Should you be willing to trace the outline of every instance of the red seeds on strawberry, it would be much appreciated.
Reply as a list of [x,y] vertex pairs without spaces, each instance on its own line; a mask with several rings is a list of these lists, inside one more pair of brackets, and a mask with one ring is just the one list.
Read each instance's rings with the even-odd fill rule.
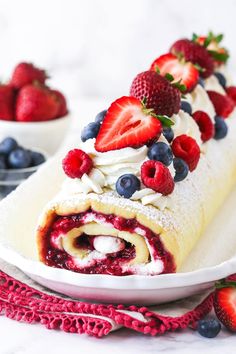
[[191,41],[187,39],[181,39],[174,43],[171,48],[170,51],[175,55],[184,57],[186,61],[189,61],[200,66],[201,67],[203,71],[200,73],[203,78],[207,78],[208,77],[213,73],[214,67],[214,62],[212,58],[208,52],[204,47],[197,43]]
[[198,125],[199,129],[201,133],[201,138],[204,143],[212,138],[213,138],[215,131],[214,126],[208,114],[202,111],[195,111],[192,116],[195,121]]
[[74,150],[69,151],[64,159],[63,159],[62,163],[63,169],[67,176],[71,178],[81,178],[85,173],[89,173],[91,171],[93,164],[92,160],[88,154],[83,151],[79,149],[72,149]]
[[58,110],[58,114],[57,112],[56,118],[59,118],[65,116],[68,112],[66,100],[64,96],[60,91],[56,90],[51,90],[51,91],[56,97],[58,101],[59,105]]
[[214,303],[214,309],[217,316],[219,320],[223,323],[226,328],[234,332],[236,332],[236,283],[235,281],[225,280],[227,281],[222,281],[216,284],[217,288],[215,291],[213,305]]
[[14,90],[11,86],[7,85],[0,85],[0,119],[9,121],[14,120],[14,108],[15,104],[14,100],[15,98],[15,94]]
[[47,77],[45,71],[35,67],[33,64],[29,63],[23,63],[25,62],[18,64],[14,70],[13,73],[10,83],[15,89],[19,89],[26,85],[31,84],[37,81],[39,83],[44,84]]
[[209,97],[213,104],[217,115],[222,116],[220,117],[226,118],[231,114],[234,109],[235,105],[233,100],[227,95],[223,95],[217,92],[213,91],[207,91]]
[[196,169],[197,166],[200,158],[200,149],[196,141],[192,138],[186,135],[180,135],[173,140],[172,147],[173,154],[177,157],[181,158],[182,159],[187,163],[191,172]]
[[16,120],[23,122],[28,122],[45,121],[50,120],[56,118],[59,108],[59,104],[58,100],[54,94],[50,90],[43,86],[28,85],[25,86],[19,91],[16,102]]
[[236,105],[236,87],[234,86],[229,86],[231,87],[227,87],[226,90],[227,94],[234,102]]
[[186,87],[186,92],[189,92],[193,90],[197,84],[199,79],[199,72],[191,62],[185,62],[184,60],[180,60],[174,55],[170,53],[161,56],[154,61],[151,66],[150,70],[155,71],[159,70],[161,75],[164,76],[168,73],[172,75],[175,83],[181,80],[181,84],[184,84]]
[[172,86],[170,82],[159,74],[153,71],[147,71],[137,75],[133,81],[131,87],[130,91],[130,95],[139,99],[140,100],[146,99],[146,107],[154,109],[154,112],[159,115],[166,115],[170,117],[174,114],[178,113],[180,106],[180,91],[176,87]]
[[142,103],[136,97],[121,97],[112,103],[105,116],[96,139],[95,145],[96,151],[102,152],[119,149],[127,147],[137,147],[142,145],[160,135],[162,128],[162,126],[159,120],[148,113],[146,113]]
[[142,181],[145,186],[154,190],[159,193],[164,194],[162,195],[167,195],[173,192],[174,188],[174,181],[171,175],[169,170],[165,165],[158,161],[151,160],[147,160],[149,161],[144,162],[141,167],[141,177]]

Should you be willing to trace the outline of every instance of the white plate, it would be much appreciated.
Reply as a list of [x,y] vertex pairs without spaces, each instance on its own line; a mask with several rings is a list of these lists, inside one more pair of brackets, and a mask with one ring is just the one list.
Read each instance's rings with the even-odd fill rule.
[[[175,300],[195,294],[213,285],[214,281],[236,272],[236,230],[234,211],[236,203],[236,190],[231,195],[190,256],[182,269],[182,273],[153,276],[140,276],[136,275],[121,277],[105,275],[92,275],[80,274],[65,270],[48,267],[38,261],[34,236],[34,230],[37,223],[37,218],[43,207],[57,192],[64,177],[60,164],[63,152],[56,157],[49,161],[10,195],[0,203],[0,257],[9,263],[16,266],[39,283],[51,289],[72,297],[104,302],[119,303],[128,303],[144,305],[155,304]],[[71,140],[69,145],[74,145]]]

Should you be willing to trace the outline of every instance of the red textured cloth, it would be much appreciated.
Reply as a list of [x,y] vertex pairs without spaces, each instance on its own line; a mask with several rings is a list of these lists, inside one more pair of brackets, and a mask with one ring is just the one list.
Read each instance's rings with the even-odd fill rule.
[[[213,297],[213,293],[207,296],[197,307],[181,316],[177,317],[163,316],[151,311],[147,307],[128,306],[120,305],[116,306],[112,305],[94,304],[64,299],[53,295],[49,295],[33,288],[11,277],[5,273],[0,271],[0,315],[4,315],[9,318],[26,323],[39,323],[45,326],[49,329],[59,329],[66,332],[92,335],[98,337],[105,336],[118,326],[129,328],[144,334],[148,334],[153,336],[162,334],[168,331],[173,331],[195,326],[197,321],[207,315],[212,310]],[[140,320],[132,317],[132,313],[138,313],[144,316],[145,320]],[[121,311],[130,311],[130,314],[119,312]]]

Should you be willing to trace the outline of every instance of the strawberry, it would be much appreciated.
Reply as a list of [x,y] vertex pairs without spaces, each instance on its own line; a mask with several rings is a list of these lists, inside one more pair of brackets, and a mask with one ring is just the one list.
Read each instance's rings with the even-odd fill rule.
[[96,138],[95,146],[96,150],[102,152],[119,149],[126,147],[137,147],[146,143],[155,137],[159,136],[162,130],[162,126],[159,120],[151,115],[150,110],[145,109],[142,104],[137,98],[124,96],[113,102],[108,110],[102,123],[98,134]]
[[9,85],[0,85],[0,119],[3,120],[7,120],[9,121],[14,120],[14,107],[15,103],[14,101],[15,97],[15,93],[13,88]]
[[234,105],[234,101],[227,95],[223,95],[217,92],[213,91],[207,91],[209,97],[213,104],[217,115],[222,116],[220,117],[226,118],[231,114],[234,109],[235,103]]
[[185,85],[186,89],[185,93],[193,90],[197,84],[199,79],[199,72],[191,62],[185,62],[183,59],[179,61],[178,57],[170,53],[161,55],[161,56],[154,61],[151,66],[150,70],[157,71],[159,70],[160,73],[163,77],[167,74],[171,74],[176,82],[181,81],[181,83]]
[[131,87],[130,91],[130,95],[139,99],[140,100],[146,99],[146,104],[147,108],[152,108],[156,114],[160,115],[164,115],[171,116],[179,111],[180,107],[180,91],[176,87],[172,86],[170,82],[165,78],[156,72],[152,71],[147,71],[137,75],[133,81]]
[[215,35],[211,32],[209,32],[207,36],[197,36],[195,33],[192,40],[196,43],[197,43],[206,48],[208,52],[211,56],[213,60],[215,67],[217,67],[224,63],[228,60],[229,56],[229,55],[228,51],[224,48],[220,46],[220,42],[221,42],[223,38],[223,34]]
[[200,158],[200,149],[195,139],[183,134],[175,138],[172,143],[172,149],[173,153],[176,157],[180,158],[185,161],[188,165],[191,172],[196,169],[197,166]]
[[159,161],[152,160],[148,160],[143,163],[141,167],[141,177],[142,181],[145,186],[154,190],[155,191],[164,195],[167,195],[173,192],[174,188],[174,181],[169,170],[164,164]]
[[36,81],[42,84],[44,84],[47,77],[45,71],[35,67],[33,64],[29,63],[22,62],[17,65],[14,70],[11,78],[10,83],[15,89],[19,89],[26,85],[31,84]]
[[214,126],[208,114],[202,111],[195,111],[192,116],[193,118],[196,122],[198,126],[201,133],[201,138],[203,142],[205,142],[209,140],[214,136],[215,132]]
[[56,90],[51,90],[51,91],[56,97],[59,103],[58,113],[57,114],[56,118],[59,118],[65,116],[68,112],[66,100],[64,96],[60,91]]
[[78,149],[74,149],[69,151],[65,157],[62,162],[63,169],[67,176],[71,178],[81,178],[85,173],[89,173],[91,171],[93,164],[92,160],[89,155],[82,150]]
[[230,86],[226,88],[227,95],[233,100],[236,105],[236,87],[234,86]]
[[199,66],[202,70],[200,74],[203,78],[206,78],[213,74],[214,67],[214,63],[212,58],[206,49],[202,46],[197,43],[191,41],[187,39],[181,39],[174,43],[171,48],[170,51],[174,54],[178,56],[183,56],[187,62],[188,61],[189,61]]
[[216,283],[216,288],[214,296],[214,309],[217,316],[220,321],[224,324],[226,328],[236,333],[236,283],[234,280],[226,279]]
[[57,97],[50,90],[43,86],[26,85],[19,91],[16,102],[16,120],[23,122],[28,122],[45,121],[50,120],[56,118],[59,108],[59,103]]

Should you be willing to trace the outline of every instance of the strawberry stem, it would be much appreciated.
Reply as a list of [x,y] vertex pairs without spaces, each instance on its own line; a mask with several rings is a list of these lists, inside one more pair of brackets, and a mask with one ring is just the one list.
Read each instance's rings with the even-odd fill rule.
[[208,50],[208,51],[214,59],[225,63],[228,59],[229,57],[229,53],[226,51],[225,53],[221,53],[216,51],[210,50]]
[[174,81],[174,77],[169,73],[166,73],[165,76],[166,79],[170,82]]
[[231,287],[236,288],[236,282],[234,281],[233,281],[222,279],[215,283],[215,288],[218,289]]
[[176,87],[181,93],[185,93],[187,89],[185,85],[180,83],[182,82],[182,80],[181,78],[179,81],[175,82],[172,83],[172,86]]
[[174,123],[168,116],[162,115],[151,115],[153,116],[158,119],[159,119],[163,126],[166,127],[170,127],[175,124]]
[[161,122],[164,127],[169,127],[173,125],[174,123],[168,116],[164,115],[159,115],[155,114],[154,109],[152,108],[148,108],[146,107],[147,99],[145,96],[144,97],[141,101],[142,107],[142,112],[147,115],[151,115],[152,117],[156,118]]

